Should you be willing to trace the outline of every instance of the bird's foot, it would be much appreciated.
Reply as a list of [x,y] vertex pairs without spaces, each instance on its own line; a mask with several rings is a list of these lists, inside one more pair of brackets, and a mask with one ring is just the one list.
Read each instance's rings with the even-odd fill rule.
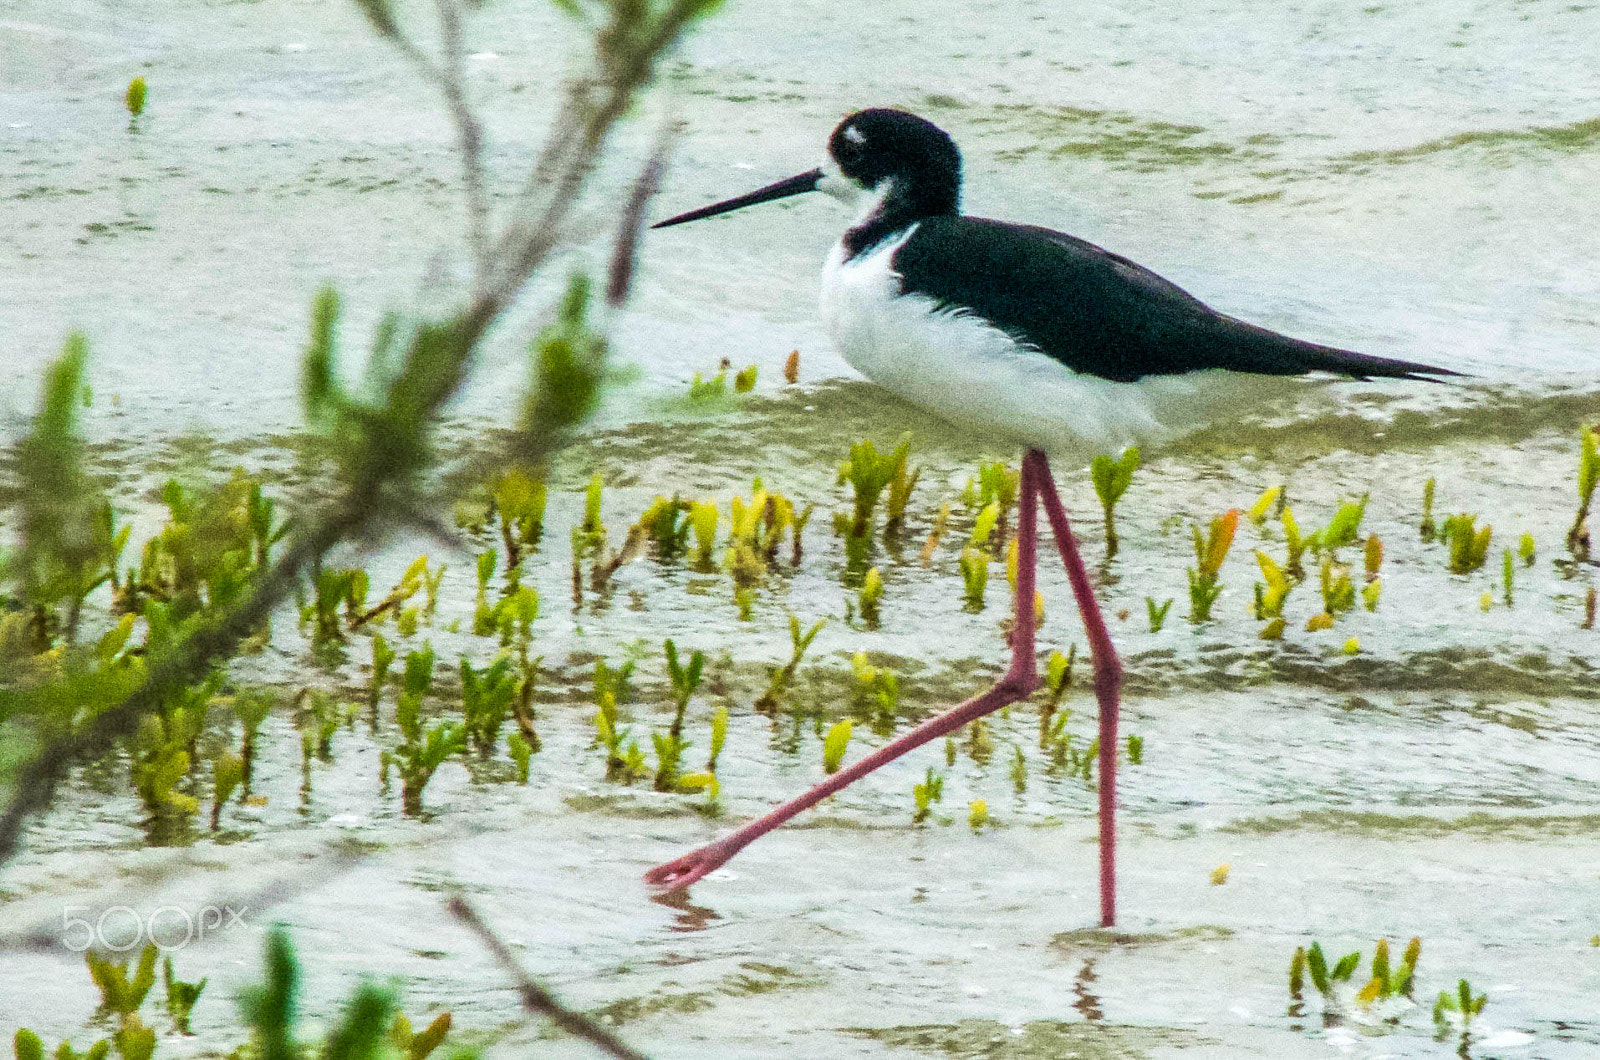
[[644,877],[645,882],[652,886],[668,889],[683,889],[697,882],[727,862],[737,851],[739,847],[731,847],[724,840],[705,845],[680,857],[649,870]]

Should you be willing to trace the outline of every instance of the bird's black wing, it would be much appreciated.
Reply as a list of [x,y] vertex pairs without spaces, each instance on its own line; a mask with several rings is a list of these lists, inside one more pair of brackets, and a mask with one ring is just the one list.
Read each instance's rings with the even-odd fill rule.
[[1047,229],[967,217],[942,216],[924,219],[891,259],[905,292],[925,295],[953,310],[968,309],[1073,370],[1117,381],[1219,368],[1258,374],[1289,375],[1323,371],[1361,378],[1386,377],[1412,379],[1459,374],[1424,364],[1371,356],[1294,339],[1216,312],[1176,285],[1133,262],[1080,239]]

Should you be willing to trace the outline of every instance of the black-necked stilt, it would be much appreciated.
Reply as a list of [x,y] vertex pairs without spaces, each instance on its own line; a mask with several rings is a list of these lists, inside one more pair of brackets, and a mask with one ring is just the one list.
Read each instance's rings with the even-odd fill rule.
[[1093,657],[1099,717],[1101,923],[1114,923],[1115,779],[1120,667],[1048,466],[1046,451],[1105,452],[1171,432],[1198,407],[1231,404],[1241,374],[1286,376],[1320,372],[1359,378],[1424,379],[1458,374],[1419,363],[1376,357],[1294,339],[1219,313],[1167,280],[1123,257],[1053,230],[959,215],[960,153],[947,133],[920,117],[894,109],[867,109],[847,117],[831,133],[825,165],[742,196],[682,214],[653,226],[659,229],[810,191],[821,191],[859,210],[823,268],[821,307],[830,334],[847,361],[871,380],[950,420],[1015,437],[1025,447],[1020,488],[1016,609],[1010,668],[992,689],[925,723],[799,797],[732,834],[647,873],[649,883],[686,887],[723,863],[749,842],[894,758],[1031,693],[1038,685],[1034,646],[1036,510],[1043,503],[1083,618]]

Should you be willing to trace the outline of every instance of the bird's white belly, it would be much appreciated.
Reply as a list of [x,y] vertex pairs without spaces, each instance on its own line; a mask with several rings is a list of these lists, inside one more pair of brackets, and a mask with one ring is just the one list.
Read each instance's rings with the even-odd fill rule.
[[985,432],[997,432],[1025,445],[1069,458],[1116,452],[1129,445],[1163,440],[1199,426],[1233,392],[1227,381],[1237,373],[1218,371],[1151,377],[1135,382],[1115,382],[1076,372],[970,314],[939,309],[931,297],[901,294],[900,279],[889,266],[893,253],[915,230],[914,226],[900,236],[846,262],[842,244],[835,247],[822,272],[821,311],[829,333],[847,362],[875,383],[956,424]]

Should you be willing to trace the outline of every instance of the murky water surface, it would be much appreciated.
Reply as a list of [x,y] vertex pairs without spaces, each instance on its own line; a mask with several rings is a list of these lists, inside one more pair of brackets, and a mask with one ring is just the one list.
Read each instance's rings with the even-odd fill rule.
[[[303,795],[298,736],[284,711],[268,720],[256,787],[267,803],[228,812],[221,836],[193,833],[152,847],[117,759],[85,767],[1,883],[6,931],[58,932],[65,907],[255,905],[246,924],[178,955],[180,975],[212,978],[195,1018],[201,1034],[232,1023],[228,994],[256,974],[256,933],[274,917],[293,925],[307,962],[310,1012],[325,1016],[363,972],[400,976],[413,1013],[439,1008],[507,1054],[587,1055],[521,1014],[499,971],[441,909],[444,894],[461,888],[514,943],[529,970],[657,1056],[1439,1056],[1426,1007],[1462,976],[1490,996],[1471,1056],[1586,1057],[1599,1051],[1600,714],[1595,682],[1600,633],[1579,628],[1593,569],[1556,563],[1572,510],[1577,426],[1599,420],[1600,236],[1592,218],[1600,171],[1600,9],[1580,4],[1164,5],[781,4],[737,1],[682,52],[645,117],[670,112],[687,123],[660,210],[692,206],[809,167],[837,116],[862,104],[910,105],[950,128],[967,152],[969,210],[1063,227],[1148,263],[1223,309],[1309,337],[1473,372],[1463,386],[1312,385],[1152,454],[1119,511],[1124,551],[1096,573],[1129,669],[1124,729],[1143,737],[1144,761],[1123,771],[1122,929],[1095,932],[1093,789],[1048,767],[1031,703],[994,721],[992,758],[932,748],[894,764],[747,852],[676,905],[648,901],[639,873],[821,778],[821,732],[844,715],[863,717],[847,659],[861,649],[901,677],[901,712],[891,725],[858,725],[852,756],[1000,673],[1007,588],[997,564],[984,610],[964,608],[956,557],[972,518],[961,506],[930,566],[917,557],[940,506],[1000,444],[951,431],[855,379],[825,343],[814,312],[815,270],[840,221],[827,202],[802,200],[654,237],[617,353],[639,369],[591,436],[563,457],[538,560],[541,751],[523,788],[504,759],[441,768],[419,822],[377,789],[378,757],[393,728],[341,730]],[[346,294],[351,349],[385,307],[448,302],[458,271],[450,130],[412,78],[340,3],[47,5],[19,0],[0,11],[0,251],[5,257],[0,395],[13,433],[66,329],[84,328],[95,347],[94,461],[141,538],[159,525],[155,486],[245,466],[290,495],[315,482],[296,446],[298,360],[311,294],[326,281]],[[741,622],[726,575],[644,557],[574,604],[567,535],[592,472],[603,472],[613,542],[658,492],[726,500],[754,477],[818,508],[798,567],[780,563]],[[1283,483],[1304,526],[1324,524],[1339,500],[1370,493],[1365,526],[1387,542],[1382,605],[1310,634],[1315,578],[1291,595],[1284,641],[1260,641],[1249,607],[1253,547],[1282,555],[1281,535],[1242,527],[1213,622],[1186,622],[1189,527]],[[671,715],[658,644],[667,635],[712,657],[690,715],[691,764],[704,754],[710,711],[730,707],[721,818],[707,820],[689,798],[605,783],[588,701],[593,659],[639,657],[631,721],[642,742]],[[473,80],[491,120],[498,189],[508,196],[539,139],[569,28],[544,10],[495,5],[479,20]],[[903,540],[877,546],[887,585],[881,628],[862,625],[830,514],[848,504],[833,475],[851,440],[911,432],[924,470]],[[1292,949],[1315,937],[1333,952],[1421,935],[1418,1008],[1392,1026],[1358,1012],[1325,1026],[1317,1001],[1291,1010],[1284,975]],[[94,997],[73,959],[13,949],[0,957],[0,1023],[79,1039]],[[467,455],[504,419],[547,286],[504,328],[444,435],[448,454]],[[494,651],[470,634],[472,553],[415,536],[358,557],[386,587],[420,550],[451,563],[430,638],[443,662]],[[286,612],[268,649],[237,664],[234,678],[292,691],[309,680],[361,697],[366,643],[329,667],[315,663]],[[1479,512],[1496,527],[1489,566],[1460,576],[1415,532],[1423,480],[1438,478],[1439,513]],[[787,615],[828,620],[779,719],[751,708],[788,646]],[[685,405],[685,379],[726,357],[762,368],[756,395],[705,409]],[[1043,647],[1082,642],[1062,572],[1045,567]],[[1103,547],[1087,475],[1065,463],[1057,471],[1091,556]],[[622,186],[653,135],[648,120],[625,131],[601,190]],[[911,826],[911,787],[930,765],[947,774],[944,799],[927,825]],[[1539,546],[1505,606],[1497,557],[1526,530]],[[130,135],[119,94],[135,74],[151,82],[150,113]],[[1087,741],[1094,709],[1079,680],[1068,729]],[[1150,632],[1145,599],[1178,601],[1161,631]],[[789,350],[802,350],[802,386],[778,384]],[[975,835],[966,806],[981,797],[995,824]],[[206,739],[212,751],[239,738],[220,718]],[[299,888],[268,912],[263,888]]]

